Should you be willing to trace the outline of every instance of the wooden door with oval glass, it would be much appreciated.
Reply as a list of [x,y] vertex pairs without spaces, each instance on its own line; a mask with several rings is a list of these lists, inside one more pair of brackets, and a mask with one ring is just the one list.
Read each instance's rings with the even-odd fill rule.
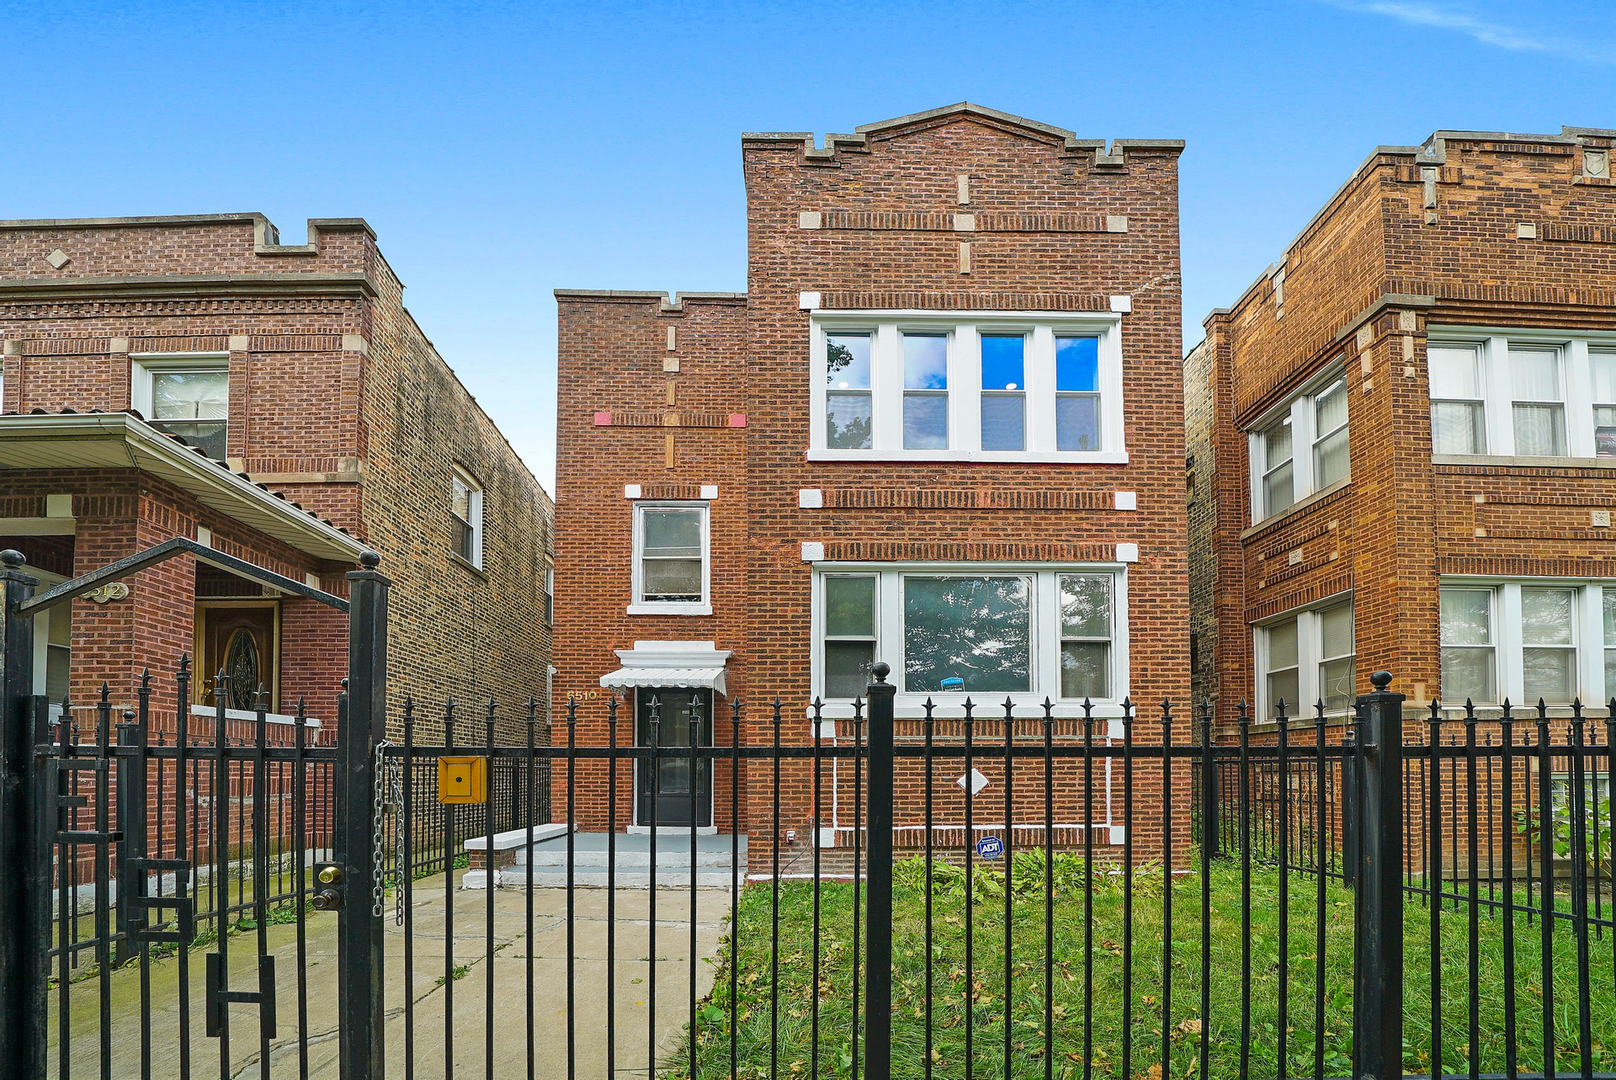
[[266,692],[265,703],[269,712],[278,711],[279,624],[279,605],[277,601],[223,600],[197,602],[195,654],[202,659],[193,697],[197,704],[213,705],[215,679],[221,671],[229,677],[229,700],[224,703],[228,709],[251,710],[256,707],[256,695],[261,686]]

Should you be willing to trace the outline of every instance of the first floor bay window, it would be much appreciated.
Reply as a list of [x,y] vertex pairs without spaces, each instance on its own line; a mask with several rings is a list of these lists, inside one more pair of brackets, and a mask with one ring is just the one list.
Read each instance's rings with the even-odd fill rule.
[[890,664],[902,707],[917,708],[929,697],[940,705],[955,705],[966,694],[985,707],[998,707],[1008,697],[1021,706],[1034,706],[1046,696],[1057,702],[1115,704],[1125,695],[1127,679],[1124,573],[1120,567],[1005,566],[890,564],[857,565],[823,564],[815,575],[815,693],[833,703],[864,696],[873,664],[880,659]]
[[1441,701],[1448,708],[1462,707],[1467,700],[1493,706],[1507,698],[1517,707],[1531,709],[1540,701],[1551,706],[1565,706],[1579,698],[1591,706],[1602,706],[1616,690],[1616,582],[1592,582],[1545,579],[1488,582],[1445,578],[1440,591]]

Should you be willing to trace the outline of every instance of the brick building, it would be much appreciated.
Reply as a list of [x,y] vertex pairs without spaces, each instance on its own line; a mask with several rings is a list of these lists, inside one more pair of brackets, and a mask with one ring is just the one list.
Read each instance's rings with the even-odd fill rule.
[[[360,553],[375,549],[393,585],[390,626],[391,692],[424,702],[492,695],[510,707],[509,736],[524,738],[514,705],[544,688],[549,660],[547,601],[552,508],[548,496],[412,320],[371,228],[360,219],[310,221],[307,245],[282,245],[266,218],[250,215],[0,222],[0,338],[5,342],[0,414],[0,546],[18,548],[47,586],[176,535],[340,595]],[[245,710],[259,681],[278,720],[305,698],[311,715],[330,722],[346,661],[346,617],[309,599],[282,594],[195,558],[182,557],[143,571],[123,584],[41,617],[35,680],[55,698],[88,704],[105,680],[119,710],[131,700],[142,668],[150,667],[166,694],[178,655],[192,652],[206,674],[225,668],[238,674],[227,707]],[[192,712],[213,713],[204,679],[196,681]],[[436,708],[422,716],[427,730],[437,726]]]
[[1615,132],[1566,128],[1559,136],[1439,131],[1418,147],[1378,147],[1236,304],[1206,318],[1207,338],[1185,361],[1195,690],[1229,705],[1242,696],[1271,718],[1279,698],[1324,706],[1338,720],[1375,670],[1389,669],[1414,710],[1440,695],[1445,705],[1547,702],[1559,717],[1575,698],[1602,704],[1615,690],[1616,598],[1616,486],[1616,192],[1609,169]]
[[[965,694],[1035,718],[1046,695],[1055,701],[1061,738],[1077,738],[1082,698],[1092,697],[1103,737],[1120,736],[1122,701],[1187,697],[1187,625],[1176,141],[1077,139],[1068,131],[965,103],[858,128],[855,135],[749,134],[741,138],[748,220],[747,294],[559,291],[556,708],[576,700],[580,743],[606,741],[605,698],[622,695],[620,741],[645,740],[650,699],[661,702],[661,744],[688,743],[690,703],[718,719],[700,737],[728,743],[732,701],[745,698],[741,741],[772,740],[771,699],[783,701],[782,741],[800,746],[811,739],[810,701],[825,700],[824,740],[847,740],[847,721],[877,659],[893,665],[900,738],[914,737],[928,695],[955,734]],[[729,827],[729,773],[665,766],[658,824]],[[780,828],[783,841],[850,845],[851,814],[838,802],[813,822],[805,774],[788,767]],[[742,787],[754,860],[770,848],[772,785],[763,777]],[[606,821],[604,774],[582,762],[576,794],[581,813],[595,826]],[[899,843],[914,843],[921,775],[899,776]],[[650,821],[646,765],[616,807],[620,825]],[[939,822],[958,811],[955,775],[938,769]],[[1149,711],[1137,724],[1144,739],[1160,730]],[[1060,823],[1077,813],[1063,787]]]

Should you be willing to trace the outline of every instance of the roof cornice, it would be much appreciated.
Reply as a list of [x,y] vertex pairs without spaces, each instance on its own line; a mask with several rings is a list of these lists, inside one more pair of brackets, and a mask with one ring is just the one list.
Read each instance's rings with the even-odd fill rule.
[[45,277],[0,279],[0,302],[33,302],[105,300],[156,300],[234,297],[291,297],[314,296],[366,300],[377,296],[377,287],[365,273],[298,273],[110,276],[106,277]]

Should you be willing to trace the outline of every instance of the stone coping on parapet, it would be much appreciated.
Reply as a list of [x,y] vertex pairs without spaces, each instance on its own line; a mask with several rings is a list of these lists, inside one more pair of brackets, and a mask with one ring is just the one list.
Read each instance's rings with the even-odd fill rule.
[[287,254],[316,254],[319,233],[362,230],[373,242],[378,238],[374,229],[364,218],[311,218],[307,220],[308,243],[301,245],[281,245],[277,227],[261,212],[113,217],[0,220],[0,231],[123,228],[163,228],[239,224],[250,224],[254,227],[255,253],[264,255]]
[[1128,149],[1182,151],[1186,145],[1183,139],[1115,139],[1110,142],[1110,153],[1106,152],[1106,139],[1080,139],[1072,131],[970,102],[961,102],[856,127],[853,134],[826,134],[823,146],[816,146],[813,132],[749,132],[742,135],[742,142],[800,145],[805,162],[833,161],[838,151],[865,152],[871,138],[961,117],[971,117],[994,126],[1019,130],[1042,141],[1057,143],[1063,153],[1093,152],[1096,166],[1123,166]]
[[672,294],[664,291],[608,290],[556,288],[553,294],[558,303],[566,301],[620,303],[641,303],[656,302],[661,312],[682,312],[688,302],[724,305],[743,305],[749,300],[746,292],[680,292]]

